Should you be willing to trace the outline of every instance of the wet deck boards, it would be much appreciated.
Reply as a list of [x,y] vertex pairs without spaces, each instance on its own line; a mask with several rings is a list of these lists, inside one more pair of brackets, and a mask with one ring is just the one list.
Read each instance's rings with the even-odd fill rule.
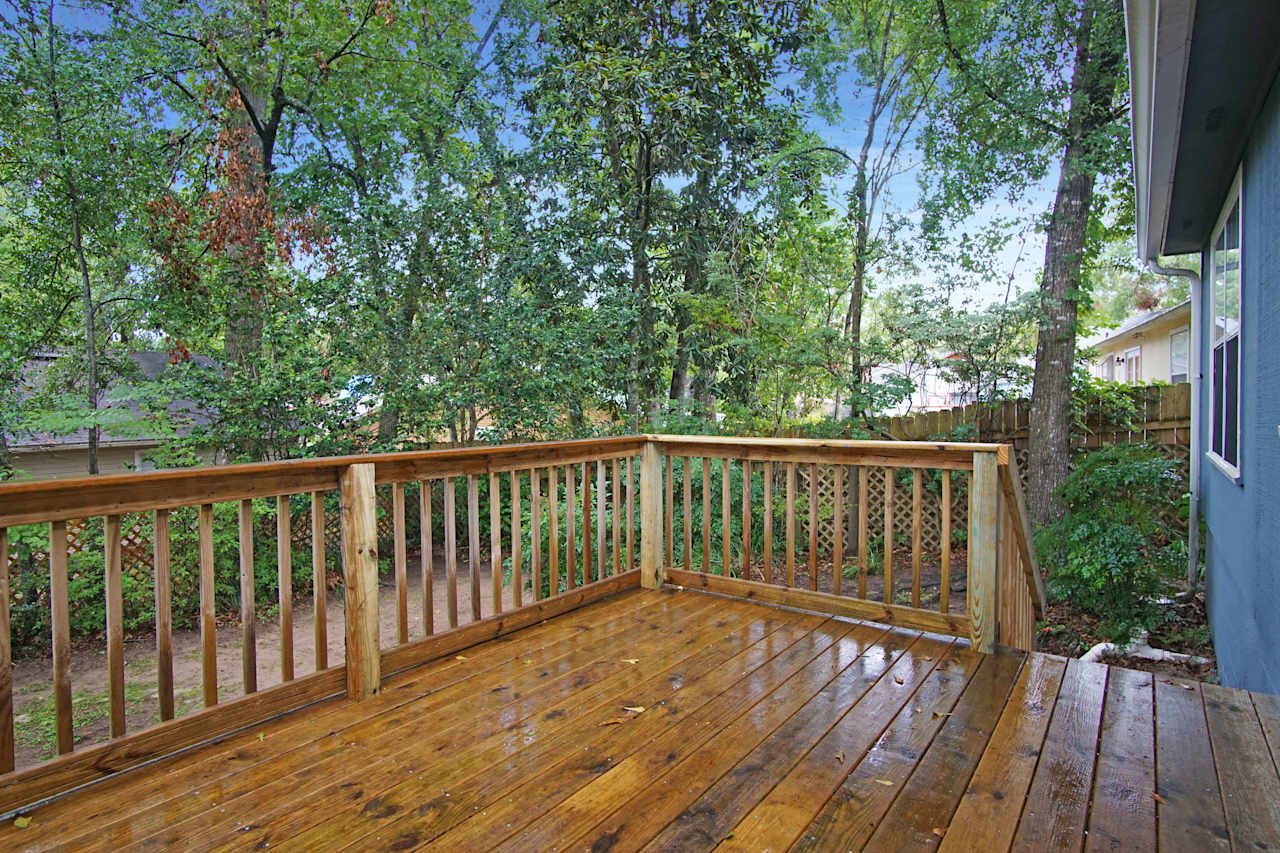
[[388,679],[380,696],[360,704],[335,699],[81,790],[28,812],[28,826],[0,825],[0,849],[571,850],[826,850],[1275,849],[1280,843],[1280,780],[1276,765],[1280,704],[1274,698],[1019,651],[980,656],[961,641],[686,591],[634,590]]

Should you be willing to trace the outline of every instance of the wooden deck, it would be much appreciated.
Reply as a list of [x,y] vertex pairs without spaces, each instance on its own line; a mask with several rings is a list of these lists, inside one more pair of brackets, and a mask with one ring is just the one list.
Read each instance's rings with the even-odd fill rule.
[[1024,652],[976,653],[965,641],[799,612],[686,590],[627,592],[387,679],[380,696],[364,702],[330,700],[64,796],[0,827],[1,849],[256,849],[627,850],[938,849],[1275,849],[1280,843],[1280,699]]

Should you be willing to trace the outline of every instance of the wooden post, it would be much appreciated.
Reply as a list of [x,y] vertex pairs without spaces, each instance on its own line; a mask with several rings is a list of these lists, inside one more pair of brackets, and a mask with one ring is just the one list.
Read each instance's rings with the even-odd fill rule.
[[257,692],[256,671],[256,609],[254,583],[255,579],[252,500],[245,499],[238,502],[238,528],[239,544],[241,640],[242,686],[245,694]]
[[215,592],[215,555],[213,535],[214,508],[212,504],[200,504],[197,517],[199,567],[200,632],[201,636],[202,691],[205,707],[214,707],[218,701],[218,685]]
[[56,520],[50,523],[50,590],[53,685],[55,704],[57,748],[60,755],[72,752],[74,744],[70,666],[70,645],[67,560],[68,552],[66,521]]
[[345,586],[347,694],[351,700],[362,701],[380,692],[380,664],[378,602],[378,571],[376,505],[373,463],[353,464],[343,471],[340,480],[342,557]]
[[640,474],[641,578],[642,586],[649,589],[661,588],[666,569],[660,564],[663,548],[663,530],[661,457],[657,445],[650,442],[645,444],[641,454]]
[[125,735],[125,686],[123,640],[123,630],[121,520],[119,515],[110,515],[105,518],[105,574],[106,622],[108,642],[107,657],[109,696],[109,732],[112,739]]
[[15,768],[15,750],[13,720],[12,677],[10,635],[10,592],[8,562],[9,551],[6,528],[0,528],[0,773],[9,773]]
[[174,719],[172,622],[170,567],[170,531],[168,510],[155,510],[153,517],[154,581],[157,664],[157,678],[161,721]]
[[970,487],[970,509],[968,603],[971,623],[971,639],[974,650],[986,653],[994,652],[997,637],[998,589],[999,500],[998,465],[996,453],[978,451],[974,456],[974,464]]

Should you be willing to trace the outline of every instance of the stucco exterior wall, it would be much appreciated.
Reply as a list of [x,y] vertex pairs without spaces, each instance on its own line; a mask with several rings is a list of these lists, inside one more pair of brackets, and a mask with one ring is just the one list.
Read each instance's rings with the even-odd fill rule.
[[[1223,684],[1280,694],[1280,434],[1280,224],[1280,89],[1273,85],[1244,155],[1242,187],[1241,399],[1240,478],[1235,482],[1206,459],[1201,468],[1202,513],[1206,524],[1208,604]],[[1202,447],[1210,447],[1212,388],[1210,323],[1205,323],[1200,349],[1203,374],[1200,417]],[[1201,316],[1211,317],[1211,288],[1207,279]],[[1223,199],[1205,201],[1220,207]]]

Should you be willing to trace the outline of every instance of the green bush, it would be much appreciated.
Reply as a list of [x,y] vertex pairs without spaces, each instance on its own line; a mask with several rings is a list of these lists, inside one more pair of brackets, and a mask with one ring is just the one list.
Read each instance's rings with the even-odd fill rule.
[[1114,642],[1127,642],[1141,629],[1149,629],[1159,623],[1161,611],[1154,601],[1166,591],[1185,559],[1186,547],[1180,533],[1163,519],[1184,510],[1185,482],[1176,463],[1162,455],[1157,449],[1140,445],[1119,445],[1086,454],[1058,491],[1067,508],[1065,515],[1036,536],[1041,562],[1049,568],[1048,584],[1051,595],[1099,618],[1101,635]]

